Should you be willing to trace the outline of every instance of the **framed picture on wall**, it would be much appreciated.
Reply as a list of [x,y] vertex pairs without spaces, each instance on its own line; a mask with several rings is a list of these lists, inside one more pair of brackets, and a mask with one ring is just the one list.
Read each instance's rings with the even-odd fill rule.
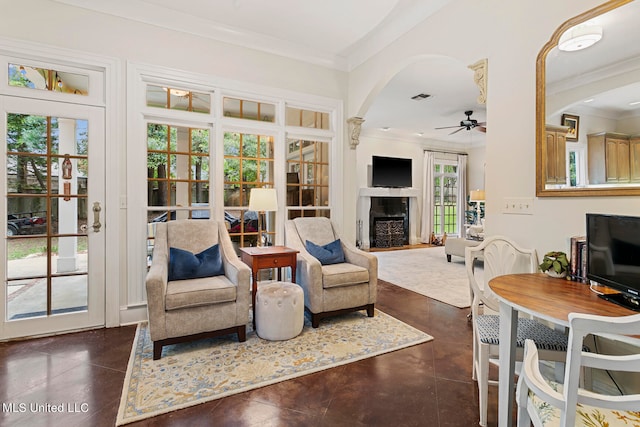
[[567,114],[562,114],[562,121],[561,125],[566,126],[569,128],[566,139],[568,141],[578,141],[579,129],[579,116]]

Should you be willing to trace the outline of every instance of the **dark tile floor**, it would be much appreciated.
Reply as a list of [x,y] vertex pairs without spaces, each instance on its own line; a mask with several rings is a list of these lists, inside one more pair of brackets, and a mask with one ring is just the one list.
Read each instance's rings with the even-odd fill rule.
[[[466,318],[467,310],[453,307],[387,283],[380,282],[377,308],[433,336],[434,341],[207,403],[136,423],[130,426],[376,426],[477,426],[477,388],[471,377],[472,344],[471,327]],[[0,426],[114,426],[135,327],[127,326],[0,344]],[[495,427],[497,415],[497,389],[490,387],[488,424]],[[63,413],[52,411],[63,405]],[[31,404],[41,405],[32,409]]]

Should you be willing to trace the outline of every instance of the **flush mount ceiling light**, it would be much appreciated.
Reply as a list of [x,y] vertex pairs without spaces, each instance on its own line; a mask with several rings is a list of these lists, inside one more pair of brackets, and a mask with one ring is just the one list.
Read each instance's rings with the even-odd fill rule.
[[598,42],[602,37],[603,31],[601,26],[591,24],[587,25],[583,24],[570,28],[561,35],[558,45],[558,48],[563,51],[578,51],[589,47]]

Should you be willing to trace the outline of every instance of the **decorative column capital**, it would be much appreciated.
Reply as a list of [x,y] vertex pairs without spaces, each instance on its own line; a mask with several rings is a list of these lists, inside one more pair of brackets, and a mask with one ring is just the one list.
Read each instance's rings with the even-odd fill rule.
[[467,67],[474,70],[474,81],[478,87],[480,91],[477,101],[480,104],[486,104],[487,86],[488,61],[486,58],[480,60],[473,64]]
[[349,127],[350,145],[351,149],[355,149],[359,143],[359,138],[362,124],[365,120],[359,117],[351,117],[347,119],[347,121]]

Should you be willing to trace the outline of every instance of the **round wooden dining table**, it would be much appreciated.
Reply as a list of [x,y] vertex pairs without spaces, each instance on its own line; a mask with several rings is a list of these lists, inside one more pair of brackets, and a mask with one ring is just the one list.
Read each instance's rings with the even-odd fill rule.
[[[596,286],[592,288],[589,284],[550,277],[542,272],[531,274],[514,274],[498,276],[489,281],[489,286],[500,302],[499,381],[498,423],[499,427],[511,426],[513,421],[513,407],[515,398],[514,379],[515,372],[516,334],[518,313],[523,312],[565,327],[569,326],[568,316],[571,312],[615,317],[639,314],[634,311],[600,298],[597,293],[616,293],[612,289],[602,286]],[[629,338],[628,342],[640,346],[640,336]]]

